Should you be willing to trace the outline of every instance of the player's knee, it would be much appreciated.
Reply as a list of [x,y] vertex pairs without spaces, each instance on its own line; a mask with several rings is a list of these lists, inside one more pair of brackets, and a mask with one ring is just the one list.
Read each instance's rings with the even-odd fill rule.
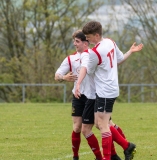
[[99,129],[98,123],[94,122],[96,123],[94,124],[97,129]]
[[91,133],[91,129],[87,128],[82,128],[81,133],[82,131],[82,133],[85,137],[90,134],[88,133]]
[[80,133],[81,131],[81,127],[83,126],[79,125],[76,125],[78,126],[73,126],[73,130],[77,133]]
[[96,123],[95,127],[98,129],[99,129],[99,127]]
[[87,131],[85,130],[87,129],[83,129],[83,127],[81,131],[84,136],[86,136]]

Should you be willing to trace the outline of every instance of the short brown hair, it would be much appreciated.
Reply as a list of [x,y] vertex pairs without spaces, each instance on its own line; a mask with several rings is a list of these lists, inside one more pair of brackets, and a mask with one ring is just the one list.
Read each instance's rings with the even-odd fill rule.
[[96,33],[100,35],[101,37],[102,35],[102,26],[100,22],[95,21],[91,21],[89,22],[83,27],[82,31],[85,35],[92,34],[96,34]]
[[82,41],[87,41],[85,36],[83,32],[81,31],[83,30],[78,30],[74,32],[72,36],[73,39],[76,38],[80,39]]

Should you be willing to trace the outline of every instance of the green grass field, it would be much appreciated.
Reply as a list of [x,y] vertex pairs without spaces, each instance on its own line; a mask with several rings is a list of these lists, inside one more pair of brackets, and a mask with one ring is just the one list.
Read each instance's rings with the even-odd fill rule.
[[[71,115],[71,104],[54,103],[50,104],[43,104],[0,104],[0,160],[72,160],[71,143],[71,139],[72,123],[70,113]],[[128,104],[120,103],[115,103],[112,118],[114,122],[123,128],[123,130],[129,141],[136,143],[137,147],[137,153],[134,159],[137,160],[157,160],[157,127],[156,123],[157,113],[157,104],[142,104],[132,103]],[[83,135],[80,150],[80,160],[94,160],[94,156],[89,147]],[[116,144],[117,151],[121,158],[124,159],[123,152],[122,148]],[[99,142],[101,142],[99,131],[94,128],[93,131],[98,138]]]

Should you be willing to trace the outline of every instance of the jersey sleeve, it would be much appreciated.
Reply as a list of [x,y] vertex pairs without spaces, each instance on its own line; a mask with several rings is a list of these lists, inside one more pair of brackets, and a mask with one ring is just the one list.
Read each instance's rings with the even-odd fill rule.
[[87,69],[89,58],[89,53],[87,52],[83,52],[81,55],[81,67],[86,67]]
[[124,57],[124,55],[120,50],[116,44],[115,47],[117,59],[117,63],[121,63],[119,62],[123,61]]
[[99,62],[99,60],[97,54],[92,50],[90,50],[89,59],[87,69],[87,73],[89,74],[93,74],[94,73]]
[[67,56],[61,64],[59,68],[57,69],[56,74],[60,74],[63,75],[67,74],[70,70],[69,61],[68,63],[68,58]]

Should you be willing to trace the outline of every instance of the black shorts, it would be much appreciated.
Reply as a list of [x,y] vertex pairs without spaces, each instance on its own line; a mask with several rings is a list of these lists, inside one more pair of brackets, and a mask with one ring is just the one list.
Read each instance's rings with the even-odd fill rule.
[[80,95],[82,96],[78,99],[74,97],[76,96],[73,95],[72,104],[72,114],[70,115],[75,116],[77,116],[82,117],[85,106],[87,99],[85,95]]
[[112,112],[114,103],[116,99],[117,98],[103,98],[99,97],[96,93],[96,100],[95,105],[94,112],[104,112],[104,111],[108,112]]
[[95,99],[88,99],[85,106],[82,117],[82,123],[85,124],[94,124],[94,111]]

